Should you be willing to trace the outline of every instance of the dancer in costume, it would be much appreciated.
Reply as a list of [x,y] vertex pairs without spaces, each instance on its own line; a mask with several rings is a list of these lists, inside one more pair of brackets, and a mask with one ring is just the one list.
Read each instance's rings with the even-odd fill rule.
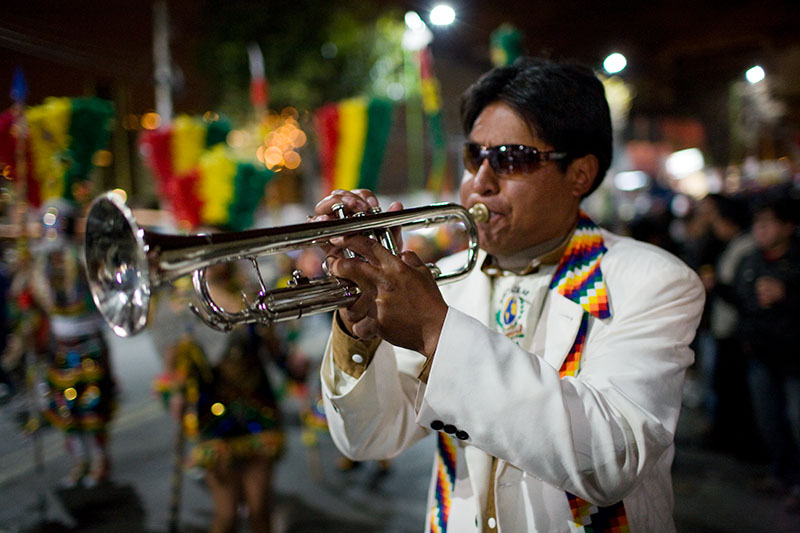
[[[214,502],[213,532],[236,531],[239,505],[246,504],[251,531],[269,532],[270,526],[271,487],[274,464],[284,449],[284,435],[277,398],[265,367],[270,361],[289,373],[285,347],[275,328],[252,324],[235,327],[230,333],[219,333],[191,318],[186,311],[185,299],[177,291],[172,298],[163,300],[157,307],[152,332],[158,346],[163,347],[166,372],[157,380],[157,386],[174,413],[181,417],[186,435],[194,440],[186,466],[202,468]],[[221,264],[208,269],[207,277],[212,296],[217,304],[232,313],[241,309],[240,284],[236,278],[233,264]],[[185,328],[176,335],[176,325]]]
[[46,356],[49,397],[44,415],[51,424],[65,432],[67,450],[73,462],[72,468],[63,481],[64,486],[73,487],[80,483],[87,487],[92,487],[108,479],[110,472],[110,459],[108,451],[108,426],[114,412],[115,384],[109,363],[109,350],[103,334],[106,327],[91,298],[83,264],[83,254],[76,235],[77,206],[60,200],[47,204],[43,210],[43,237],[36,252],[36,258],[31,280],[32,293],[37,303],[49,317],[50,328],[49,343]]

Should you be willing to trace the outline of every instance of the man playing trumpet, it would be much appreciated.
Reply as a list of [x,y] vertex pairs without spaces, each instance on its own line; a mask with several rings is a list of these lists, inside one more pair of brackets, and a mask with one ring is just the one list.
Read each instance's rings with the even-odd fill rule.
[[[671,468],[684,372],[693,363],[692,342],[704,302],[703,289],[695,274],[677,258],[658,248],[601,230],[580,208],[580,201],[597,188],[610,165],[612,149],[611,122],[602,84],[587,68],[526,59],[488,72],[464,93],[460,110],[466,139],[460,198],[466,208],[482,202],[489,210],[488,220],[478,223],[481,251],[476,269],[462,282],[439,288],[421,260],[411,251],[394,256],[374,240],[359,235],[338,239],[326,260],[331,274],[357,282],[363,294],[352,306],[338,311],[321,371],[324,402],[332,438],[343,453],[355,460],[393,458],[433,431],[437,435],[437,454],[429,494],[426,531],[568,531],[587,526],[593,531],[674,531]],[[316,205],[317,220],[333,219],[332,206],[341,202],[353,213],[378,205],[372,191],[336,191]],[[345,247],[361,256],[353,260],[341,253]]]

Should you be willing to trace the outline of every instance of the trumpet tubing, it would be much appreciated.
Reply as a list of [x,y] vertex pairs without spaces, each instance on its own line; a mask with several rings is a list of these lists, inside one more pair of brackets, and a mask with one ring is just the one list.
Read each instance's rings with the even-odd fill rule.
[[[432,266],[432,273],[439,284],[461,279],[473,269],[477,257],[478,235],[473,216],[464,208],[455,204],[437,204],[391,212],[377,212],[332,220],[238,232],[183,236],[157,233],[139,227],[128,207],[114,193],[106,193],[93,200],[86,220],[85,245],[87,275],[93,298],[102,315],[117,335],[125,337],[141,331],[146,325],[151,294],[155,289],[191,273],[198,303],[193,309],[209,326],[226,331],[240,323],[268,323],[293,319],[350,305],[358,298],[360,291],[355,283],[329,275],[312,279],[305,278],[298,270],[287,288],[267,290],[259,274],[260,292],[242,311],[231,313],[218,306],[211,297],[205,279],[205,269],[215,264],[246,259],[251,261],[258,273],[257,257],[324,245],[334,238],[350,234],[371,233],[393,252],[391,228],[411,229],[449,223],[461,223],[467,232],[468,244],[465,263],[453,272],[442,273]],[[476,219],[482,216],[473,205]]]

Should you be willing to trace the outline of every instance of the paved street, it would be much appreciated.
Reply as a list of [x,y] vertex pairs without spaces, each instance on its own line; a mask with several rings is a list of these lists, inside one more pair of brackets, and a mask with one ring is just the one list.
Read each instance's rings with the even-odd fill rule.
[[[146,333],[130,339],[109,338],[114,349],[115,369],[123,389],[118,414],[112,429],[113,483],[96,489],[52,490],[68,469],[59,433],[51,429],[40,432],[38,442],[44,458],[44,472],[37,471],[33,439],[23,437],[13,417],[21,405],[17,400],[0,408],[0,533],[37,531],[126,532],[163,532],[168,530],[173,444],[176,426],[151,392],[151,380],[160,369],[160,362]],[[277,468],[275,484],[276,529],[281,532],[415,532],[423,530],[425,497],[433,448],[432,438],[422,442],[394,461],[389,476],[379,476],[373,463],[347,473],[338,472],[334,465],[338,455],[329,437],[322,433],[315,448],[303,444],[293,404],[288,400],[285,407],[290,421],[288,451]],[[756,493],[750,488],[750,479],[757,471],[756,465],[741,463],[727,456],[706,451],[698,445],[699,412],[685,408],[678,437],[679,445],[675,465],[676,521],[680,532],[800,531],[800,516],[785,513],[779,500]],[[179,530],[191,533],[205,531],[210,519],[211,501],[201,482],[189,472],[184,475]]]

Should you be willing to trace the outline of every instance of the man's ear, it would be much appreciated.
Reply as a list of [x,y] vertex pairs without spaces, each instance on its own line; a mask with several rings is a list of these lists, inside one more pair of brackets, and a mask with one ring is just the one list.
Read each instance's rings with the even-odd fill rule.
[[573,193],[576,197],[581,198],[590,190],[596,178],[599,166],[596,155],[588,154],[576,159],[571,162],[567,170],[567,176],[569,177]]

